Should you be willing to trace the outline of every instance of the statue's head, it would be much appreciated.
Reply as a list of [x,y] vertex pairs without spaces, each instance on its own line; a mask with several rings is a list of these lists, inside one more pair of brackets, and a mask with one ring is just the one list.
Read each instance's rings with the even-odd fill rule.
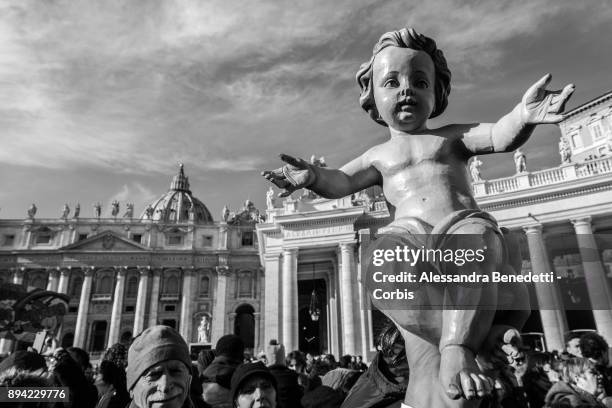
[[385,33],[374,46],[372,57],[369,62],[362,64],[357,74],[356,78],[361,90],[360,97],[360,106],[369,113],[371,118],[381,125],[414,130],[416,121],[425,121],[441,114],[446,108],[450,91],[451,74],[442,51],[438,50],[434,40],[418,33],[413,28]]

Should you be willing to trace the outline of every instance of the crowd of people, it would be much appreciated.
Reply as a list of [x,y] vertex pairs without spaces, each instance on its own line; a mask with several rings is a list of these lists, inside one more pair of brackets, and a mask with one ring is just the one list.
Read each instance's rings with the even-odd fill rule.
[[[14,352],[0,361],[0,387],[67,387],[69,394],[68,402],[39,402],[38,407],[71,408],[146,408],[153,406],[172,408],[368,408],[401,407],[410,375],[403,338],[394,325],[387,325],[377,339],[377,352],[368,367],[359,356],[342,355],[337,362],[332,354],[318,356],[298,351],[286,352],[282,344],[272,341],[256,356],[245,354],[245,345],[237,335],[226,335],[220,338],[213,349],[201,351],[194,362],[182,337],[172,328],[165,326],[150,327],[135,338],[129,346],[119,343],[106,350],[98,364],[93,368],[88,353],[78,347],[60,348],[41,354],[31,350]],[[566,351],[551,353],[528,350],[513,358],[507,368],[495,373],[495,394],[483,399],[481,407],[525,408],[612,407],[612,371],[609,366],[608,345],[599,334],[592,332],[567,338]],[[22,407],[35,408],[37,403],[27,402]]]

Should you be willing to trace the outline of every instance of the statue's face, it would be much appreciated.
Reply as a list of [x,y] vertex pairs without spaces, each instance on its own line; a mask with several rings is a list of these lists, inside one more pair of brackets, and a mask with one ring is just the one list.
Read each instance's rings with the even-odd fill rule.
[[407,132],[424,130],[427,120],[435,108],[435,94],[434,90],[435,68],[431,57],[425,52],[406,48],[388,47],[376,55],[373,66],[373,82],[374,98],[378,112],[388,126],[396,130]]

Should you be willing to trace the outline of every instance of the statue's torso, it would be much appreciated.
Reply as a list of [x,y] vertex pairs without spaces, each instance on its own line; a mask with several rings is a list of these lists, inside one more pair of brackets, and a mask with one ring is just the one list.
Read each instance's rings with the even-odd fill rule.
[[421,134],[395,137],[371,150],[369,156],[370,163],[381,173],[383,180],[383,190],[388,201],[396,207],[395,218],[413,217],[421,220],[432,226],[443,217],[457,210],[478,208],[473,196],[466,165],[467,157],[466,150],[459,138],[451,136],[427,135]]

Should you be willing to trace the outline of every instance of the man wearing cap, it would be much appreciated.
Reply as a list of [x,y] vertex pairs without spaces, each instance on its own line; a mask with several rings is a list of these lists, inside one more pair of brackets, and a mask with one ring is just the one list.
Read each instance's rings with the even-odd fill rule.
[[234,408],[277,408],[277,403],[276,380],[267,367],[261,362],[242,364],[236,369],[231,379],[231,396]]
[[179,333],[170,327],[161,325],[148,328],[135,338],[128,352],[127,385],[132,401],[129,408],[194,408],[188,396],[191,382],[191,361],[187,345]]

